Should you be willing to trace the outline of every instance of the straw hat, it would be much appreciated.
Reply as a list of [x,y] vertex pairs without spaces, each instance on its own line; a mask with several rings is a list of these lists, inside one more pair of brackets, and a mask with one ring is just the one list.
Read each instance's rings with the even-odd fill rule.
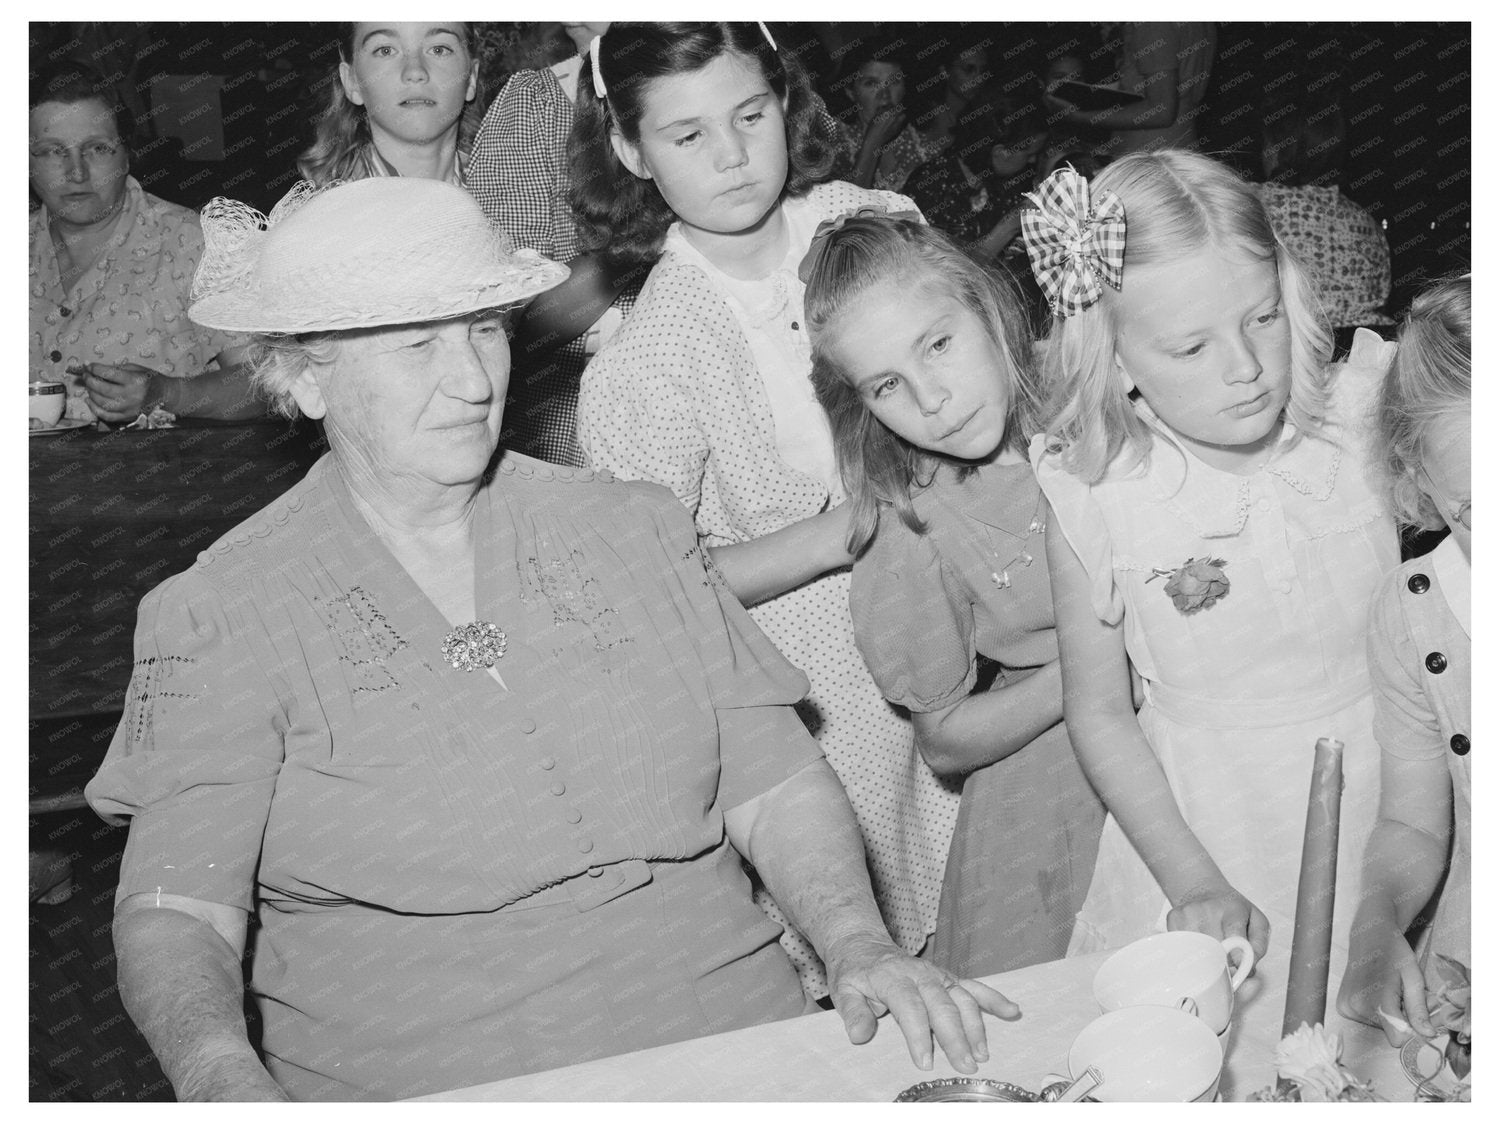
[[352,329],[435,320],[524,301],[566,279],[569,269],[530,250],[515,250],[503,232],[489,223],[476,201],[464,189],[438,180],[392,177],[362,180],[319,188],[301,183],[266,216],[241,202],[217,197],[201,212],[205,250],[193,282],[190,318],[204,326],[230,331],[280,333]]

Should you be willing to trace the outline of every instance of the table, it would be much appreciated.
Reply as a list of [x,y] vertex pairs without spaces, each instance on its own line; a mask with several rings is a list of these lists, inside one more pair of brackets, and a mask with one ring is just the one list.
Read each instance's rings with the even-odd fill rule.
[[[889,1102],[913,1083],[957,1074],[939,1054],[931,1071],[918,1070],[908,1055],[903,1038],[888,1018],[882,1019],[874,1040],[861,1047],[850,1045],[837,1012],[822,1013],[418,1098],[424,1101],[660,1101]],[[1012,1024],[986,1016],[991,1061],[980,1066],[978,1075],[1012,1082],[1037,1092],[1048,1074],[1062,1071],[1071,1039],[1100,1012],[1091,995],[1091,981],[1107,952],[1028,967],[986,979],[1022,1007],[1022,1018]],[[1226,1063],[1220,1089],[1225,1100],[1240,1101],[1273,1081],[1272,1053],[1280,1035],[1288,964],[1286,954],[1271,953],[1237,994],[1235,1015],[1226,1036]],[[1345,1064],[1391,1100],[1410,1101],[1414,1091],[1380,1032],[1334,1015],[1330,1027],[1343,1035]],[[1341,976],[1345,955],[1336,947],[1333,979]]]
[[102,759],[108,731],[121,711],[132,668],[136,611],[141,598],[164,579],[191,566],[201,549],[295,484],[325,448],[314,425],[270,418],[250,424],[185,424],[173,429],[108,431],[85,427],[57,435],[29,437],[29,709],[32,732],[32,800],[80,807],[76,786]]

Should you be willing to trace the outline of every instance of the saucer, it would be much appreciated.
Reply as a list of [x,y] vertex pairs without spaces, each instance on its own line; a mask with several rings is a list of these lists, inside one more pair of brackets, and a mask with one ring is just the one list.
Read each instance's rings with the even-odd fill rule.
[[1430,1041],[1417,1037],[1410,1038],[1400,1049],[1400,1058],[1403,1071],[1419,1092],[1429,1091],[1433,1093],[1446,1095],[1458,1087],[1459,1081],[1447,1063],[1443,1050],[1448,1040],[1447,1034],[1443,1034]]
[[92,420],[80,418],[63,418],[54,426],[42,428],[30,428],[29,432],[31,436],[51,435],[69,431],[82,427],[88,426],[93,424]]

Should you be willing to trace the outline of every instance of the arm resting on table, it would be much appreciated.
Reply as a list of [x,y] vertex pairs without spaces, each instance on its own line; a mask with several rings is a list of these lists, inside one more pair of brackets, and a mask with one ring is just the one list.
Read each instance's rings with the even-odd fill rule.
[[268,403],[252,388],[250,381],[251,366],[248,360],[248,348],[237,348],[224,351],[217,356],[218,369],[211,368],[190,379],[162,379],[163,405],[165,409],[180,416],[227,421],[246,421],[265,417]]
[[862,841],[842,785],[825,761],[819,761],[759,796],[725,812],[726,831],[735,848],[755,866],[772,895],[817,949],[827,968],[832,997],[853,1043],[867,1042],[875,1033],[877,1017],[889,1010],[900,1027],[914,1062],[923,1069],[931,1068],[934,1035],[955,1068],[971,1074],[988,1056],[981,1009],[1004,1018],[1017,1018],[1020,1010],[1001,994],[973,981],[958,987],[952,977],[932,964],[908,955],[894,944],[880,917],[867,872]]
[[114,935],[122,1003],[154,1051],[180,1101],[288,1100],[265,1069],[249,1043],[243,1015],[244,988],[242,970],[247,914],[238,908],[173,895],[133,894],[116,905]]

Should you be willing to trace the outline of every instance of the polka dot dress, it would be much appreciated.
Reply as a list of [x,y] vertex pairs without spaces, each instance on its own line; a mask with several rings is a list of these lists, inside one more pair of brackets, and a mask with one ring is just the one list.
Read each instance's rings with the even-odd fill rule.
[[[778,451],[772,406],[750,342],[710,265],[669,250],[650,275],[631,317],[585,372],[579,400],[579,439],[592,464],[626,478],[652,480],[668,486],[692,509],[705,546],[725,545],[755,539],[824,510],[831,500],[828,482],[790,465]],[[813,690],[801,711],[848,794],[864,839],[876,899],[895,940],[908,951],[918,952],[933,929],[960,793],[939,781],[915,750],[909,720],[883,699],[855,645],[848,603],[850,573],[836,571],[752,609],[752,615],[785,656],[808,675]],[[818,221],[871,202],[894,210],[915,209],[904,197],[835,183],[817,186],[805,199],[786,202],[790,224],[805,242]],[[828,993],[815,952],[789,927],[782,941],[815,998]],[[758,897],[769,916],[786,926],[786,919],[762,891]],[[801,324],[799,288],[786,315]]]

